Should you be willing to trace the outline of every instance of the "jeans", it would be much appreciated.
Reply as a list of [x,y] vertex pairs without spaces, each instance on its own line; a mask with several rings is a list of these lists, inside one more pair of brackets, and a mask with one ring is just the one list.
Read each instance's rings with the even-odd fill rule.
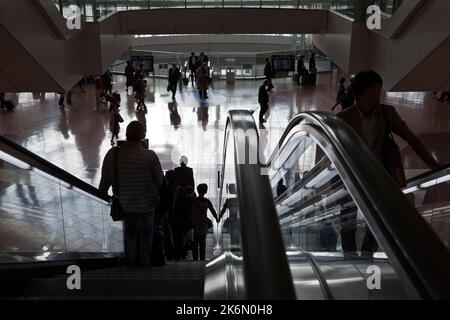
[[127,263],[130,266],[150,267],[152,250],[153,240],[154,209],[146,213],[126,213],[124,223],[124,230],[125,252]]

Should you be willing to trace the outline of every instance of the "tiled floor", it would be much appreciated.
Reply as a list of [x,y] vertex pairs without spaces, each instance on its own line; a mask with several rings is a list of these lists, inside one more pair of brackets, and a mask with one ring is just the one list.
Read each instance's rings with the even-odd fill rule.
[[[208,195],[216,206],[218,197],[217,172],[221,167],[224,129],[227,112],[232,109],[258,109],[257,96],[259,81],[237,81],[234,87],[218,81],[210,91],[208,100],[200,101],[197,93],[190,85],[177,95],[176,109],[181,119],[181,124],[174,123],[170,112],[174,107],[166,90],[166,80],[149,80],[149,91],[147,95],[148,114],[136,113],[133,95],[125,93],[124,77],[115,76],[115,89],[122,95],[121,114],[125,121],[119,136],[124,140],[126,125],[134,119],[146,124],[150,147],[156,151],[165,170],[176,168],[179,155],[186,155],[189,159],[189,164],[194,170],[196,183],[207,183],[210,187]],[[44,96],[28,93],[12,96],[18,107],[12,112],[0,111],[0,133],[89,183],[98,186],[102,159],[110,147],[109,113],[106,107],[99,112],[95,110],[94,87],[88,86],[85,93],[75,92],[72,99],[74,103],[63,110],[58,109],[58,95],[49,92]],[[46,246],[46,238],[51,237],[56,242],[61,240],[60,224],[64,221],[74,228],[72,236],[73,240],[82,241],[76,247],[95,250],[105,245],[106,237],[115,243],[106,245],[116,248],[118,230],[102,237],[95,236],[99,229],[105,232],[105,226],[99,227],[106,220],[99,217],[95,218],[88,207],[85,217],[76,216],[84,221],[77,221],[70,208],[61,208],[65,214],[61,219],[59,209],[51,210],[60,200],[49,190],[38,188],[38,182],[34,181],[31,189],[27,183],[20,184],[2,183],[2,204],[0,236],[0,251],[5,248],[5,239],[19,239],[24,234],[36,232],[31,238],[39,239],[37,247]],[[336,72],[319,75],[318,84],[315,88],[294,86],[290,79],[274,79],[276,88],[271,96],[269,120],[265,126],[267,130],[266,155],[272,150],[290,119],[298,113],[304,111],[329,111],[333,105],[340,75]],[[418,93],[388,93],[385,97],[386,103],[394,105],[400,114],[434,154],[441,163],[450,162],[448,143],[450,136],[450,103],[436,101],[432,94]],[[425,166],[403,141],[399,139],[406,166],[412,172],[423,170]],[[45,207],[48,213],[49,225],[41,224],[38,219],[32,223],[32,217]],[[10,207],[22,205],[27,208],[25,215],[19,208],[15,211]],[[10,240],[7,247],[11,249],[17,248]],[[5,216],[5,211],[22,213]],[[27,228],[19,233],[16,228]],[[77,240],[77,234],[86,241]],[[66,233],[66,240],[71,235]]]

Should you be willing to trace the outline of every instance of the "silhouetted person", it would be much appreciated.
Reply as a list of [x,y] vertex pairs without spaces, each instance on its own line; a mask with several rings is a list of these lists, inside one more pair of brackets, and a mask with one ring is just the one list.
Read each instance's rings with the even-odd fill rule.
[[343,108],[342,104],[346,97],[346,92],[345,81],[346,81],[345,77],[341,77],[339,87],[336,99],[336,104],[333,106],[332,111],[339,105],[341,105],[343,111],[344,110],[344,106]]
[[272,77],[272,67],[271,63],[270,63],[268,58],[265,59],[264,75],[267,80],[271,81]]
[[283,179],[279,179],[281,180],[278,182],[276,193],[277,191],[277,197],[280,197],[285,191],[286,193],[287,188],[284,184],[284,183]]
[[269,101],[268,88],[270,81],[266,79],[260,87],[259,89],[258,96],[258,101],[260,105],[259,122],[262,123],[267,122],[264,118],[265,113],[268,111],[269,107]]
[[113,90],[112,81],[112,75],[110,71],[108,70],[102,75],[103,87],[105,96],[106,95],[112,95],[112,88]]
[[194,52],[191,52],[191,55],[188,60],[188,66],[190,71],[190,75],[192,86],[194,86],[194,84],[196,81],[196,70],[198,67],[199,66],[198,63],[199,58],[196,56]]
[[206,237],[208,233],[209,229],[212,224],[210,220],[207,216],[207,212],[209,208],[209,210],[216,220],[218,220],[217,214],[210,200],[204,197],[208,190],[208,186],[205,184],[201,184],[197,186],[198,196],[193,202],[192,207],[191,219],[194,232],[193,260],[198,260],[199,256],[201,261],[205,260]]
[[168,83],[168,87],[172,93],[172,99],[175,99],[175,96],[177,88],[178,83],[180,79],[180,71],[176,66],[176,62],[172,63],[172,67],[169,71]]
[[187,166],[188,160],[187,156],[182,156],[180,159],[180,166],[174,169],[177,179],[178,183],[180,187],[188,186],[189,184],[193,189],[195,185],[194,181],[194,178],[193,169]]
[[125,69],[126,83],[126,92],[128,92],[128,88],[130,87],[134,87],[135,77],[135,69],[132,65],[130,61],[127,61],[127,65]]
[[175,260],[186,259],[187,257],[187,234],[192,228],[191,218],[192,206],[193,201],[195,198],[195,194],[194,190],[191,186],[187,185],[187,186],[177,188],[174,195],[174,206],[173,215],[171,220],[171,224],[173,229],[173,234],[175,250]]
[[197,81],[197,88],[199,92],[200,99],[208,99],[207,91],[209,88],[209,70],[208,66],[206,62],[204,62],[198,67],[196,71]]
[[[416,153],[430,168],[435,169],[439,168],[438,164],[431,154],[398,114],[393,106],[385,105],[380,102],[383,83],[381,76],[374,71],[365,71],[356,75],[352,84],[352,90],[356,101],[355,105],[338,114],[340,118],[349,124],[368,146],[375,156],[384,166],[400,187],[405,187],[406,181],[400,151],[393,138],[393,133],[404,139],[412,148]],[[361,250],[363,254],[371,255],[377,248],[377,243],[368,227],[366,225],[366,232]]]
[[128,265],[148,267],[150,263],[152,251],[154,213],[159,201],[158,191],[162,183],[163,176],[159,159],[155,152],[146,149],[141,145],[145,135],[144,127],[137,121],[133,121],[128,126],[126,132],[127,142],[123,147],[110,149],[106,155],[103,162],[101,182],[99,188],[100,192],[106,195],[112,185],[114,196],[120,198],[120,203],[125,213],[124,224],[124,236],[125,252]]
[[316,54],[313,52],[310,57],[309,64],[309,71],[310,73],[314,73],[317,72],[317,69],[315,57]]

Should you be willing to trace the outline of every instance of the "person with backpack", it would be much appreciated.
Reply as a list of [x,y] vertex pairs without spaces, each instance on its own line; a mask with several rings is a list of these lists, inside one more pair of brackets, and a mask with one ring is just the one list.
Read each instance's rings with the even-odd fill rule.
[[158,157],[154,151],[144,148],[142,141],[145,137],[144,127],[137,121],[132,121],[128,126],[126,132],[127,141],[124,146],[111,148],[105,156],[102,167],[101,181],[99,187],[99,193],[107,197],[109,188],[112,186],[114,197],[119,200],[124,213],[124,247],[127,265],[134,267],[149,267],[151,263],[153,235],[153,229],[155,209],[159,203],[159,196],[158,191],[162,183],[163,174],[161,168],[161,164]]
[[192,205],[191,220],[194,234],[193,237],[193,260],[198,260],[205,261],[206,237],[209,230],[212,226],[211,220],[207,216],[208,208],[218,223],[218,217],[216,212],[210,200],[204,197],[208,190],[207,184],[199,184],[197,188],[198,196],[195,200],[194,199]]

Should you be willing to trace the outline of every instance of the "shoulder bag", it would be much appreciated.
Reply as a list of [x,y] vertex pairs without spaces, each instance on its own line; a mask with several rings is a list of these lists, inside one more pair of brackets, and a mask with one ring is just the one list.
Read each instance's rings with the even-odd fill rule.
[[111,211],[110,215],[111,215],[113,221],[123,221],[125,216],[124,210],[123,209],[120,203],[119,197],[120,189],[118,169],[118,158],[119,148],[116,147],[114,152],[113,173],[113,184],[115,183],[115,187],[113,186],[113,194],[111,206]]

